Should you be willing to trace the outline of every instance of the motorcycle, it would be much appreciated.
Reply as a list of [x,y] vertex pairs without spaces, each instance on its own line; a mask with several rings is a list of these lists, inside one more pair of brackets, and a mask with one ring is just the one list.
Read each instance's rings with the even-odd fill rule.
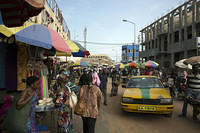
[[180,88],[178,90],[177,97],[179,100],[183,100],[185,96],[186,84],[186,79],[182,78],[184,79],[181,79],[180,83],[178,88]]

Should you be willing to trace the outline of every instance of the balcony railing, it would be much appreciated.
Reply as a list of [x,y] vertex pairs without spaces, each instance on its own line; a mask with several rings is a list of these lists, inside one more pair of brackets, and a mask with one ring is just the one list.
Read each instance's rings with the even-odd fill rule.
[[62,15],[61,10],[60,10],[56,1],[57,0],[46,0],[46,1],[48,5],[56,15],[59,23],[63,26],[63,28],[64,32],[69,33],[69,30],[67,24]]

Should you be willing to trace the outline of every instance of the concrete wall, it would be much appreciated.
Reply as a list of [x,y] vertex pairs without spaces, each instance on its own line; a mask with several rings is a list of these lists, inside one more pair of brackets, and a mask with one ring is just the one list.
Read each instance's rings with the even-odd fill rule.
[[[70,32],[66,24],[65,20],[64,20],[55,0],[49,0],[47,1],[51,1],[51,5],[47,2],[45,3],[44,10],[37,16],[30,18],[29,22],[30,21],[35,22],[35,23],[42,24],[58,32],[64,40],[66,40],[70,39]],[[58,9],[55,10],[59,12],[58,13],[49,6],[56,6],[54,7]]]
[[200,1],[198,0],[189,0],[172,11],[154,22],[150,25],[144,28],[140,31],[141,33],[141,39],[142,41],[140,45],[143,47],[141,52],[140,53],[140,57],[141,59],[145,58],[146,60],[153,59],[159,63],[163,66],[169,67],[169,66],[173,67],[174,63],[179,59],[187,58],[191,56],[195,56],[196,54],[195,50],[196,48],[196,39],[200,34]]

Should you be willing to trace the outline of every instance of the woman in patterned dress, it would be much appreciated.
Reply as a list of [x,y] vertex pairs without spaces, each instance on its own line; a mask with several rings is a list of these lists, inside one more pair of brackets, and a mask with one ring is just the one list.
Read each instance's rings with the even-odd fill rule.
[[70,92],[69,91],[67,88],[68,87],[67,84],[66,76],[65,79],[60,77],[58,79],[58,83],[59,83],[61,87],[58,93],[58,96],[56,100],[56,106],[58,113],[58,118],[57,123],[60,128],[62,128],[63,131],[61,132],[68,133],[72,133],[74,132],[72,120],[72,109],[70,108],[69,101]]
[[39,132],[36,125],[35,114],[35,107],[37,103],[38,95],[37,97],[36,91],[39,87],[40,89],[40,83],[39,78],[38,78],[34,76],[32,77],[27,78],[27,83],[28,87],[22,94],[18,100],[16,105],[17,109],[21,109],[28,104],[30,105],[30,110],[28,116],[28,118],[26,126],[26,133],[39,133]]

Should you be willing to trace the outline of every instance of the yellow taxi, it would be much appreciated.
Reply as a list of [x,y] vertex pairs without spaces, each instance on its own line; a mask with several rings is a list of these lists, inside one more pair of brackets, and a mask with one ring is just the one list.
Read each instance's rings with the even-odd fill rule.
[[173,100],[169,93],[169,91],[165,88],[164,88],[162,83],[161,82],[157,77],[153,76],[133,76],[129,81],[127,85],[121,87],[125,88],[125,91],[122,97],[121,103],[123,111],[128,112],[145,113],[160,114],[164,114],[170,117],[172,116],[173,108],[174,110]]

